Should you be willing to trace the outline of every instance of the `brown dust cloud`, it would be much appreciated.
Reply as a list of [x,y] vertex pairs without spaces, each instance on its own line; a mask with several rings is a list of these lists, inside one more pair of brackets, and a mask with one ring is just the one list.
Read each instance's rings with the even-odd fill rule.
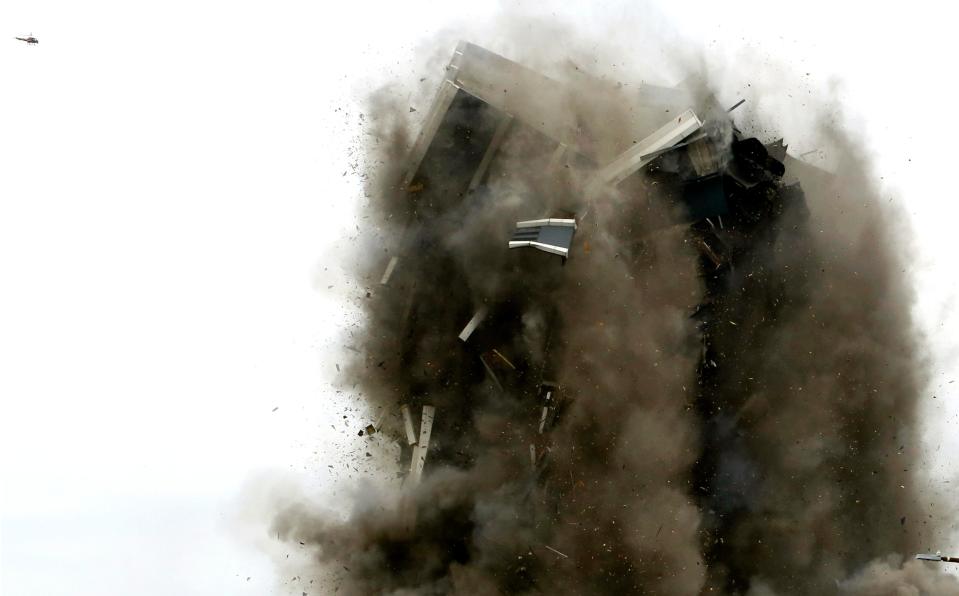
[[[287,503],[274,516],[271,533],[308,551],[319,579],[309,593],[355,595],[634,594],[853,595],[959,594],[959,582],[936,564],[912,560],[941,538],[935,504],[914,488],[919,431],[916,408],[929,371],[912,313],[914,297],[905,266],[908,240],[895,210],[880,198],[874,169],[840,125],[816,121],[817,133],[829,142],[830,166],[822,169],[782,150],[774,118],[759,122],[747,106],[729,113],[715,99],[720,80],[687,63],[680,94],[647,86],[621,69],[609,77],[602,66],[611,49],[580,50],[565,56],[519,36],[492,48],[513,62],[549,72],[547,83],[533,70],[485,70],[483,60],[459,65],[463,78],[475,72],[484,97],[457,94],[421,160],[410,157],[421,129],[409,126],[407,99],[380,90],[366,102],[371,141],[364,149],[372,169],[364,225],[377,232],[355,277],[368,288],[362,332],[343,374],[372,415],[363,439],[395,446],[375,455],[395,461],[395,488],[356,489],[346,518],[307,501]],[[590,185],[597,170],[689,107],[705,122],[698,146],[709,150],[706,166],[691,145],[666,153],[618,184]],[[516,222],[549,217],[577,219],[567,260],[531,248],[507,249]],[[698,220],[682,197],[694,164],[712,170],[729,201],[725,214]],[[418,433],[424,405],[436,408],[422,479],[412,482],[404,405]],[[481,308],[487,314],[466,342],[457,336]],[[430,48],[433,55],[457,56],[445,39]],[[386,284],[379,283],[393,256],[398,257]],[[765,131],[756,139],[738,128]]]

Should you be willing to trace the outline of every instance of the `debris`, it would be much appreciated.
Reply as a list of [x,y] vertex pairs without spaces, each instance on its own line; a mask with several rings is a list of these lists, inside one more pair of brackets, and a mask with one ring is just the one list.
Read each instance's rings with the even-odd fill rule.
[[27,37],[16,37],[15,39],[26,42],[28,44],[38,44],[38,39],[31,34]]
[[549,546],[544,544],[543,546],[553,552],[565,558],[569,558],[567,555]]
[[464,328],[459,335],[459,339],[465,342],[475,330],[485,317],[488,311],[486,307],[482,305],[476,312]]
[[587,185],[587,197],[592,197],[603,185],[615,185],[650,163],[655,157],[655,153],[661,150],[675,145],[701,128],[703,124],[691,109],[685,111],[678,117],[669,122],[632,147],[611,163],[599,171]]
[[404,404],[401,408],[401,412],[407,437],[407,441],[409,446],[416,445],[417,439],[409,406]]
[[503,386],[498,377],[493,370],[490,365],[486,362],[485,354],[481,354],[479,358],[485,370],[496,386],[500,391],[503,391]]
[[700,238],[696,238],[696,247],[699,248],[701,253],[705,256],[712,262],[716,269],[718,269],[725,263],[722,259],[709,245],[706,241]]
[[727,110],[727,114],[733,111],[741,105],[746,101],[745,99],[741,99],[735,104]]
[[959,557],[951,557],[943,556],[939,553],[934,554],[917,554],[916,557],[917,560],[922,560],[955,563],[959,563]]
[[704,136],[689,143],[686,150],[697,176],[706,176],[716,173],[720,166],[720,162],[719,155],[713,149],[713,141],[709,138]]
[[569,250],[576,227],[576,219],[558,219],[552,218],[517,222],[515,231],[509,243],[509,249],[528,246],[567,258]]
[[421,425],[419,438],[417,443],[413,450],[410,473],[410,478],[413,486],[419,484],[425,464],[431,434],[435,411],[435,407],[428,405],[424,405],[421,416]]
[[276,412],[279,408],[278,406],[272,409],[272,412]]
[[548,381],[545,381],[540,384],[539,391],[539,399],[542,404],[540,412],[538,431],[539,434],[544,434],[546,430],[552,427],[555,422],[560,403],[560,400],[556,399],[557,391],[560,387],[556,384]]
[[392,256],[390,260],[384,273],[380,281],[380,285],[386,285],[392,275],[398,261],[398,257]]
[[497,349],[493,349],[492,352],[497,357],[513,370],[516,370],[516,366],[511,362],[501,353]]

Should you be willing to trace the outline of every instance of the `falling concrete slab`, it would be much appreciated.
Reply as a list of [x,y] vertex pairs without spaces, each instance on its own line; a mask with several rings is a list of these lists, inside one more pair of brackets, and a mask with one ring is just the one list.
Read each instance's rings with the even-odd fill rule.
[[476,312],[458,336],[460,340],[464,342],[467,341],[472,334],[487,315],[488,309],[484,306],[479,309]]
[[388,264],[380,281],[380,285],[387,285],[393,273],[398,261],[398,257],[394,256],[389,260]]
[[409,446],[416,445],[417,439],[410,409],[408,405],[401,406],[401,411],[408,444]]
[[703,124],[692,109],[688,109],[679,116],[673,119],[651,134],[637,143],[599,171],[587,185],[587,196],[591,196],[607,185],[615,185],[650,163],[656,157],[658,152],[674,146],[700,129]]
[[915,559],[922,560],[941,562],[959,563],[959,557],[951,557],[943,556],[937,553],[938,554],[917,554]]
[[420,434],[416,445],[413,450],[410,473],[410,481],[414,487],[420,482],[424,468],[430,440],[435,412],[435,407],[426,404],[422,409]]
[[509,248],[530,247],[567,258],[572,244],[572,240],[576,227],[576,219],[562,219],[552,218],[517,222],[515,231],[509,243]]

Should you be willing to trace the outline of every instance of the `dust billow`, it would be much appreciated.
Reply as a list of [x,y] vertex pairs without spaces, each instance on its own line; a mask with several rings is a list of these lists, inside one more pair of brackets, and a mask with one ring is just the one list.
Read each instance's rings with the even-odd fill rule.
[[[918,430],[914,405],[926,381],[921,342],[915,331],[898,214],[880,201],[868,166],[839,131],[832,132],[838,163],[833,175],[787,160],[787,173],[801,180],[806,199],[781,209],[750,245],[736,248],[735,267],[720,283],[703,272],[702,256],[651,178],[641,182],[647,201],[621,189],[582,203],[583,170],[553,166],[536,133],[521,128],[507,134],[483,187],[471,193],[453,192],[457,181],[470,178],[459,156],[480,150],[496,124],[467,111],[458,126],[468,140],[450,139],[423,188],[411,193],[402,177],[414,131],[405,129],[406,106],[381,93],[369,105],[377,142],[369,148],[374,170],[369,225],[379,233],[358,276],[370,289],[360,356],[345,370],[380,425],[376,436],[406,441],[399,405],[437,407],[426,472],[417,486],[356,490],[351,515],[344,521],[305,501],[284,507],[274,518],[273,533],[311,549],[318,567],[335,571],[323,593],[363,594],[856,594],[860,595],[959,593],[959,583],[932,565],[902,559],[931,546],[934,529],[914,482]],[[641,118],[629,87],[602,83],[588,99],[574,93],[557,103],[598,155],[615,155],[629,147]],[[515,221],[574,213],[579,223],[568,262],[536,251],[506,249]],[[536,388],[545,381],[557,386],[564,399],[553,429],[541,436]],[[495,383],[478,344],[494,346],[506,363]],[[469,343],[456,336],[481,306],[490,312]],[[391,255],[402,255],[388,286],[377,283]],[[532,51],[508,57],[521,63],[543,63]],[[658,128],[664,116],[638,127]],[[708,330],[699,315],[708,306]],[[410,465],[406,451],[396,468]]]

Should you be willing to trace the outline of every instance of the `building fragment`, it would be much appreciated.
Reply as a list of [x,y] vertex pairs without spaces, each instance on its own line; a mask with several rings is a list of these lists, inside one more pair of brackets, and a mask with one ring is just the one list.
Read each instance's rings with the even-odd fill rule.
[[587,185],[586,194],[591,194],[597,191],[604,185],[615,185],[644,167],[650,163],[664,151],[669,149],[699,130],[703,124],[692,109],[688,109],[679,116],[668,122],[618,157],[611,163],[599,170]]
[[415,445],[417,441],[417,436],[415,431],[409,404],[404,404],[401,408],[401,414],[406,434],[407,444],[411,446]]
[[552,218],[517,222],[515,231],[508,245],[510,249],[529,246],[545,252],[558,255],[564,258],[568,256],[576,226],[576,219],[561,219]]
[[943,556],[938,553],[936,554],[917,554],[916,557],[917,560],[921,560],[941,562],[959,563],[959,557],[953,557]]
[[473,316],[460,333],[458,337],[462,341],[466,342],[486,316],[488,309],[484,306],[478,309]]
[[422,411],[420,433],[416,444],[413,449],[410,471],[410,479],[411,485],[415,486],[420,482],[424,468],[429,447],[435,411],[434,407],[430,405],[424,405]]

